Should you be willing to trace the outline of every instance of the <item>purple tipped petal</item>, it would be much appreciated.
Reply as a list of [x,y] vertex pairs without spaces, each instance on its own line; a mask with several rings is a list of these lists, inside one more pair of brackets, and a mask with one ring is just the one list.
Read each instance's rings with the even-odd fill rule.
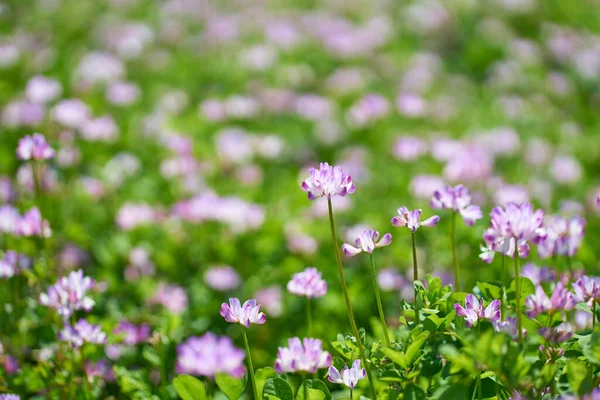
[[392,240],[392,236],[390,233],[386,233],[376,245],[376,247],[384,247],[390,245]]
[[422,222],[421,221],[421,226],[432,227],[437,225],[440,219],[440,217],[436,215],[435,215],[431,217]]
[[342,249],[344,252],[346,256],[351,257],[355,256],[363,252],[362,251],[361,249],[360,249],[345,243],[345,244],[342,245]]

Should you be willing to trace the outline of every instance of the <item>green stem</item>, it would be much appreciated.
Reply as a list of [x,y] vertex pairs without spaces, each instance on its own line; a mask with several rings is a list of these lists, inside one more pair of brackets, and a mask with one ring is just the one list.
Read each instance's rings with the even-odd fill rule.
[[592,330],[594,330],[596,322],[596,311],[597,305],[596,300],[593,301],[592,310]]
[[504,320],[506,319],[506,309],[505,309],[507,301],[507,297],[506,296],[508,284],[506,263],[505,260],[505,256],[503,253],[501,256],[502,282],[502,285],[503,289],[501,305],[501,319]]
[[[416,247],[415,233],[411,231],[412,235],[412,244],[413,266],[413,277],[414,281],[419,281],[418,267]],[[414,291],[414,299],[415,321],[416,325],[420,322],[420,318],[418,304],[418,295],[419,293],[417,288],[413,283]]]
[[369,256],[370,260],[371,272],[374,290],[375,292],[378,309],[385,340],[388,347],[391,345],[389,334],[387,327],[384,313],[381,300],[379,289],[377,281],[376,272],[373,259],[373,255],[371,253]]
[[478,396],[479,400],[483,400],[483,395],[481,379],[481,372],[480,372],[477,379],[477,386]]
[[455,236],[456,216],[456,212],[453,212],[451,219],[451,230],[450,235],[452,252],[453,266],[454,278],[455,290],[460,291],[459,268],[456,252],[455,241]]
[[307,329],[307,337],[312,337],[312,319],[311,302],[311,298],[307,296],[306,305],[306,309]]
[[515,294],[516,306],[517,327],[518,333],[518,340],[521,345],[523,342],[522,322],[521,307],[521,290],[520,273],[519,256],[515,251],[514,258],[515,280],[516,290]]
[[368,381],[373,395],[373,399],[376,400],[377,396],[370,370],[368,366],[365,351],[358,331],[353,312],[344,275],[339,248],[339,245],[336,233],[331,200],[332,199],[328,198],[328,208],[331,232],[336,260],[339,275],[350,321],[353,334],[357,341],[362,361],[367,372]]
[[259,400],[256,384],[254,373],[254,371],[251,354],[248,340],[246,332],[244,328],[242,326],[242,335],[247,356],[248,364],[248,370],[252,386],[255,399],[255,400]]
[[242,334],[246,351],[248,363],[248,370],[253,390],[255,400],[259,400],[259,398],[254,374],[254,370],[251,355],[249,344],[246,333],[245,328],[242,327]]

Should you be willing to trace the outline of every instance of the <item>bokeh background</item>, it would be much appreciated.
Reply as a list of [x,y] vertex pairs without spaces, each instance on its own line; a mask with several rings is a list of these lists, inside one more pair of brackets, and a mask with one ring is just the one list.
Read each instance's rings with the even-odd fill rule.
[[[268,318],[267,324],[250,331],[257,367],[272,365],[277,348],[290,337],[305,334],[304,301],[285,291],[292,274],[312,265],[321,271],[330,288],[328,294],[314,303],[316,335],[328,341],[349,328],[336,270],[324,200],[309,202],[300,187],[309,167],[324,161],[342,165],[355,181],[357,193],[333,201],[341,240],[349,242],[363,225],[393,235],[392,245],[375,253],[377,269],[390,269],[381,277],[386,313],[392,325],[398,321],[402,298],[410,299],[412,290],[410,233],[394,230],[389,221],[399,207],[422,208],[424,217],[435,214],[428,204],[434,190],[446,184],[465,183],[486,216],[473,227],[458,223],[459,259],[470,287],[479,280],[500,279],[500,266],[484,264],[477,256],[491,205],[530,200],[550,214],[586,216],[589,230],[575,265],[598,272],[595,198],[599,190],[600,2],[593,0],[437,0],[277,1],[17,0],[0,2],[0,200],[23,209],[38,203],[53,232],[30,284],[46,287],[69,270],[81,268],[101,284],[91,318],[109,333],[121,319],[148,324],[171,339],[169,361],[173,372],[176,343],[207,331],[231,335],[239,344],[239,331],[219,317],[220,304],[231,296],[259,299]],[[435,209],[442,219],[438,226],[416,233],[423,273],[432,273],[450,284],[449,214]],[[44,172],[42,203],[34,201],[31,169],[14,156],[19,138],[33,132],[43,133],[57,153]],[[376,311],[366,256],[343,260],[359,324],[370,331]],[[46,313],[31,300],[27,324],[12,327],[26,346],[37,346],[54,341],[57,327],[46,324]],[[120,359],[119,364],[153,371],[151,364],[136,352]],[[564,261],[537,259],[531,261],[564,269]],[[33,252],[33,245],[21,244],[24,252]]]

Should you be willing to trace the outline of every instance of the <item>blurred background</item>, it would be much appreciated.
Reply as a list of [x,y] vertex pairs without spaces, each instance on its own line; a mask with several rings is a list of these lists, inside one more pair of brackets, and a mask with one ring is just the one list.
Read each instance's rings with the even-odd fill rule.
[[[596,0],[433,0],[281,1],[17,0],[0,2],[0,201],[23,210],[36,203],[53,230],[44,254],[36,263],[35,284],[45,288],[70,270],[81,268],[101,284],[91,317],[109,333],[121,319],[147,324],[172,339],[171,363],[175,365],[175,343],[210,330],[239,339],[239,331],[219,317],[219,305],[230,297],[257,298],[268,318],[267,324],[250,331],[257,367],[272,365],[277,347],[293,336],[305,334],[304,300],[285,291],[292,275],[314,265],[330,286],[328,294],[314,302],[315,335],[329,341],[348,328],[328,227],[326,200],[309,201],[300,187],[309,167],[324,161],[341,165],[356,183],[356,193],[333,201],[341,241],[352,242],[364,226],[394,235],[392,245],[375,253],[389,324],[397,324],[402,299],[412,299],[410,233],[392,228],[390,220],[400,206],[423,209],[424,218],[434,214],[428,204],[434,190],[449,184],[465,183],[486,216],[473,227],[458,223],[459,258],[470,287],[479,280],[500,278],[499,264],[487,265],[477,256],[492,205],[530,200],[550,214],[586,216],[589,227],[598,222],[595,198],[599,194],[600,2]],[[440,225],[416,233],[422,273],[431,273],[450,283],[449,213],[437,209]],[[366,257],[343,260],[359,324],[370,331],[376,311]],[[33,132],[43,133],[57,153],[42,171],[42,197],[34,199],[31,166],[15,158],[18,139]],[[20,328],[25,345],[54,341],[56,328],[43,323],[44,314],[31,302],[28,327]],[[599,271],[595,249],[600,242],[598,233],[589,228],[575,266]],[[134,354],[121,359],[119,364],[145,368],[143,359]],[[533,263],[564,269],[564,261],[541,259],[532,253]],[[33,254],[33,245],[24,243],[21,251]]]

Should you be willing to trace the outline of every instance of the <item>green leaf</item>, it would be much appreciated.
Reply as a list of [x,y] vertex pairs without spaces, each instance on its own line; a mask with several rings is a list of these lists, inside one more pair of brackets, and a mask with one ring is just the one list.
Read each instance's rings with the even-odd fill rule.
[[173,385],[178,395],[184,400],[205,400],[207,397],[206,392],[206,388],[203,382],[189,375],[181,375],[176,377],[173,381]]
[[304,381],[298,391],[297,395],[296,400],[331,400],[332,396],[330,392],[325,383],[319,380],[313,380],[309,379]]
[[238,400],[243,393],[246,385],[246,376],[243,378],[235,378],[230,375],[222,373],[215,374],[215,381],[220,390],[224,393],[229,400]]
[[273,368],[269,367],[267,367],[256,370],[255,375],[256,384],[258,393],[262,395],[264,385],[268,379],[277,376],[277,374]]
[[419,387],[413,384],[409,384],[404,391],[404,394],[403,399],[406,400],[427,400],[427,397],[424,391]]
[[477,286],[480,290],[486,300],[490,301],[498,299],[502,299],[502,289],[498,286],[491,283],[477,282]]
[[408,369],[408,365],[405,354],[401,352],[388,348],[382,348],[381,350],[383,354],[389,358],[395,363],[399,365],[404,369]]
[[437,391],[434,397],[439,400],[464,400],[468,398],[467,394],[468,392],[468,387],[460,384],[455,384],[453,385],[447,386]]
[[407,347],[405,355],[407,363],[409,366],[413,364],[417,357],[420,350],[423,346],[427,340],[431,332],[425,331],[413,339],[412,343]]
[[145,347],[142,353],[143,358],[147,360],[151,365],[155,367],[160,367],[161,363],[162,362],[155,349],[150,347]]
[[293,400],[294,398],[293,391],[289,383],[284,379],[280,377],[274,377],[267,380],[263,388],[263,399],[270,400],[276,399],[285,400]]
[[573,392],[580,395],[586,393],[592,389],[591,374],[592,370],[587,367],[586,363],[577,360],[571,359],[567,361],[567,375],[568,381]]

